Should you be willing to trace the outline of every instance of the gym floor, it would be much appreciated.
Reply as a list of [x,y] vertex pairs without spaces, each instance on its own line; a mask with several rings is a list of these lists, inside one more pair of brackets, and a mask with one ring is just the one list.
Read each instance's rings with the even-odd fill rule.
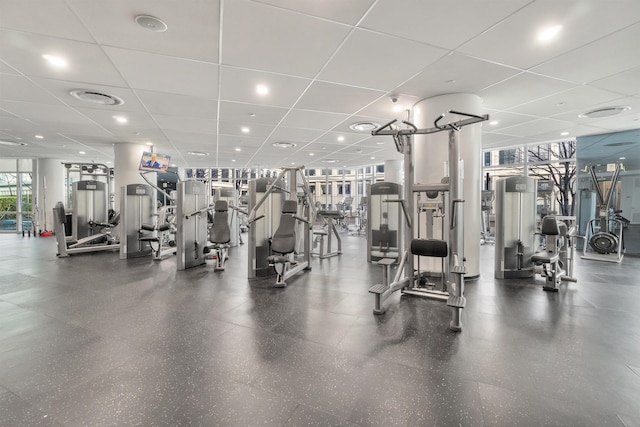
[[366,290],[381,279],[380,267],[366,263],[364,236],[343,236],[343,255],[325,260],[312,259],[312,271],[289,279],[287,289],[272,289],[273,278],[247,281],[246,247],[232,248],[225,272],[214,272],[210,265],[177,272],[175,258],[156,263],[150,259],[120,260],[117,253],[95,253],[56,259],[54,237],[32,238],[3,233],[0,240],[0,426],[126,426],[130,425],[277,426],[393,426],[640,426],[640,258],[625,257],[622,264],[577,260],[577,283],[563,284],[559,293],[542,292],[542,279],[498,280],[493,278],[493,246],[481,247],[481,278],[466,284],[467,307],[463,312],[464,330],[457,335],[448,331],[450,312],[442,302],[394,294],[383,317],[372,315],[373,297]]

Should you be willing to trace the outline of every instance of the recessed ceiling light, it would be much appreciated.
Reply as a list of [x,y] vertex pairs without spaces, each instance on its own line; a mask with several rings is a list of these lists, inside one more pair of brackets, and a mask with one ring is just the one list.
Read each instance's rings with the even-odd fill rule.
[[123,124],[124,124],[128,122],[128,119],[126,117],[122,116],[113,116],[113,117],[118,123]]
[[56,67],[62,68],[67,66],[67,61],[62,58],[58,56],[49,54],[43,54],[42,57],[46,60],[52,65]]
[[373,156],[369,158],[372,160],[373,160],[376,158]]
[[254,113],[249,113],[250,118],[251,117],[255,117],[257,115]]
[[337,141],[342,142],[345,140],[345,137],[341,135],[337,137]]
[[240,152],[241,150],[241,148],[240,147],[236,147],[235,150],[236,152]]
[[495,120],[494,121],[490,121],[489,123],[491,126],[495,126],[499,124],[499,121]]
[[197,151],[188,151],[188,154],[196,156],[207,156],[208,154],[208,153]]
[[236,162],[236,159],[233,159],[230,161],[235,162]]
[[331,164],[338,163],[338,160],[336,159],[326,159],[322,161],[325,163],[329,163]]
[[111,161],[107,161],[104,163],[108,164],[111,164]]
[[309,153],[309,156],[312,156],[316,155],[312,152],[313,153]]
[[39,139],[44,139],[44,136],[38,134],[34,136],[36,137],[34,138]]
[[162,32],[166,31],[168,27],[165,22],[164,22],[158,18],[148,15],[139,15],[135,17],[135,22],[140,26],[145,29],[155,32]]
[[83,89],[74,89],[69,92],[70,95],[77,99],[82,101],[100,105],[120,105],[124,103],[122,99],[113,95],[111,95],[91,90]]
[[18,142],[10,141],[0,140],[0,145],[15,146],[26,146],[27,144],[23,142]]
[[569,135],[569,132],[561,132],[561,134],[559,135],[564,136]]
[[384,142],[383,141],[380,141],[376,142],[376,145],[384,145]]
[[394,105],[392,110],[394,111],[392,112],[399,112],[403,110],[403,107],[399,105]]
[[607,117],[619,114],[626,111],[630,110],[632,108],[629,106],[614,106],[612,107],[608,107],[589,111],[585,113],[579,114],[579,118],[598,118]]
[[547,42],[555,38],[559,33],[563,27],[561,26],[563,25],[555,25],[548,27],[539,32],[537,37],[539,41],[543,42]]
[[146,142],[146,145],[151,146],[154,144],[151,142]]
[[250,132],[250,128],[246,127],[242,127],[241,129],[242,133],[248,133]]
[[79,151],[79,154],[84,155],[87,153],[84,151]]
[[291,148],[296,146],[296,144],[291,142],[282,141],[272,142],[272,146],[279,148]]
[[623,156],[624,157],[619,157],[619,160],[624,160],[627,158]]
[[349,128],[356,131],[370,131],[376,129],[380,126],[378,123],[373,122],[369,122],[363,121],[365,122],[357,122],[350,125]]
[[263,84],[258,84],[256,87],[256,93],[260,95],[265,95],[269,93],[269,87]]

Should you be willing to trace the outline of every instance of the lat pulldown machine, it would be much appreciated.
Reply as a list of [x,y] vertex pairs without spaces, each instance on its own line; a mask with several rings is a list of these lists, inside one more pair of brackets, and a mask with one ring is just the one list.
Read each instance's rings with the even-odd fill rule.
[[[395,129],[391,127],[397,120],[392,121],[373,131],[372,135],[389,135],[393,137],[397,150],[404,155],[404,199],[399,201],[405,217],[403,246],[404,250],[393,283],[375,285],[368,291],[375,296],[374,314],[381,314],[386,311],[382,304],[390,295],[399,290],[404,294],[418,295],[445,301],[452,310],[451,331],[462,331],[461,314],[466,302],[464,296],[464,276],[466,272],[464,264],[463,215],[463,191],[462,172],[460,168],[460,147],[459,133],[462,127],[488,120],[488,115],[481,116],[454,111],[448,113],[466,117],[465,119],[443,125],[438,124],[445,115],[439,116],[434,122],[434,127],[426,129],[418,129],[410,122],[402,121],[409,128]],[[449,177],[441,183],[433,184],[414,184],[412,156],[413,135],[437,133],[444,131],[449,131]],[[447,222],[445,240],[429,239],[414,239],[412,225],[414,206],[414,194],[423,192],[428,194],[447,193],[449,197],[446,208]],[[445,269],[442,273],[446,288],[442,290],[434,290],[420,286],[421,273],[414,270],[413,261],[414,256],[446,258]]]

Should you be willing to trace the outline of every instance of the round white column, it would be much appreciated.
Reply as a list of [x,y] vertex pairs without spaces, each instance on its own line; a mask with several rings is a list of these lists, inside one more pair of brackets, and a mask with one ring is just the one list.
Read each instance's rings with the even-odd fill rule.
[[[120,198],[121,188],[130,184],[147,184],[140,174],[139,168],[143,152],[150,151],[148,146],[128,143],[116,143],[114,146],[114,186],[113,190],[115,197],[115,210],[120,211]],[[153,172],[145,175],[151,182],[155,182],[157,173]]]
[[391,182],[403,185],[404,179],[403,160],[385,160],[384,167],[384,181]]
[[53,209],[57,202],[63,202],[67,208],[64,189],[65,183],[65,169],[61,159],[47,159],[38,159],[37,166],[36,182],[32,183],[35,187],[34,193],[37,195],[37,205],[39,210],[38,219],[40,230],[53,231]]
[[[475,124],[463,127],[460,133],[460,157],[464,164],[464,252],[466,260],[467,278],[479,277],[479,260],[481,221],[482,160],[481,125]],[[424,184],[440,183],[442,178],[446,175],[448,156],[448,130],[432,134],[414,136],[413,158],[415,183]],[[446,114],[439,124],[460,120],[466,117],[448,114],[448,110],[456,110],[461,112],[482,115],[482,102],[479,96],[471,94],[447,94],[420,101],[413,106],[413,123],[419,128],[432,128],[435,119],[442,114]]]

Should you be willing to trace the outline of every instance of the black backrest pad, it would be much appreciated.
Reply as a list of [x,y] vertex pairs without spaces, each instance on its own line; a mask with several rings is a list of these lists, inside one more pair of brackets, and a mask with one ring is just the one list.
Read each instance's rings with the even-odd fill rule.
[[283,205],[282,212],[284,214],[296,214],[297,212],[297,201],[295,200],[286,200]]
[[224,212],[228,211],[228,202],[225,200],[217,200],[215,203],[214,207],[214,211],[217,212]]
[[541,228],[541,233],[544,235],[559,235],[560,231],[558,226],[558,222],[554,216],[548,215],[543,218]]
[[430,257],[438,257],[442,258],[447,257],[448,251],[447,242],[442,240],[430,239],[415,239],[411,241],[411,251],[413,255],[423,256]]

